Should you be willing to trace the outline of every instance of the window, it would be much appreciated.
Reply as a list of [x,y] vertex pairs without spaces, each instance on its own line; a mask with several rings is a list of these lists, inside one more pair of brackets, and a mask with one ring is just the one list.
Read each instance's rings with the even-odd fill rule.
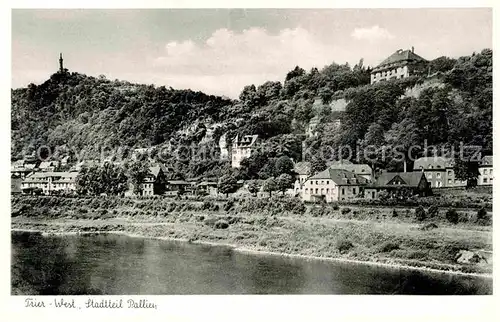
[[356,188],[354,187],[352,191],[353,191],[353,194],[356,194]]
[[372,191],[372,197],[374,200],[375,196],[375,191]]
[[330,193],[329,192],[329,189],[327,187],[326,189],[326,194]]
[[323,196],[324,192],[324,188],[321,188],[321,193]]
[[345,189],[343,187],[342,189],[342,195],[346,194],[345,193]]
[[483,183],[487,183],[487,178],[483,178]]
[[487,169],[484,169],[483,174],[486,175],[487,173]]
[[452,176],[452,171],[450,170],[448,170],[448,176]]
[[321,181],[321,185],[324,185],[324,181]]
[[493,174],[493,169],[490,169],[489,171],[490,175]]
[[315,194],[318,194],[318,188],[315,189]]
[[308,192],[308,188],[306,188],[305,191],[306,195]]
[[436,176],[437,178],[441,178],[441,173],[439,172],[435,174],[437,175]]
[[318,185],[318,181],[315,181],[315,184]]

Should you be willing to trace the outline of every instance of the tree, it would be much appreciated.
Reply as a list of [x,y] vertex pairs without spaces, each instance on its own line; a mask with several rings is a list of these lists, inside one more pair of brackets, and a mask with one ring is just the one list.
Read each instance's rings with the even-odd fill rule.
[[321,158],[317,156],[313,158],[312,162],[311,160],[310,175],[313,175],[317,173],[325,170],[328,168],[326,162]]
[[248,85],[244,87],[239,97],[242,102],[246,105],[250,107],[254,107],[260,104],[260,98],[256,88],[255,85],[251,84],[253,85]]
[[426,219],[427,215],[424,208],[421,206],[419,206],[415,211],[415,216],[418,221],[422,221]]
[[132,184],[134,194],[140,195],[142,192],[142,184],[147,176],[151,174],[147,163],[138,161],[128,164],[128,176],[130,184]]
[[291,79],[305,75],[305,73],[306,73],[304,69],[299,67],[300,66],[296,66],[293,70],[287,73],[285,80],[285,82],[290,81]]
[[294,166],[293,162],[289,157],[285,156],[280,156],[276,161],[274,167],[276,177],[282,174],[292,174],[294,171]]
[[477,181],[479,174],[479,161],[475,161],[470,157],[456,157],[454,161],[455,178],[462,181],[467,180],[467,188],[473,187],[477,185]]
[[276,185],[276,190],[280,191],[284,194],[286,190],[293,187],[294,180],[292,176],[289,174],[283,173],[277,177],[275,181]]
[[236,176],[235,176],[231,174],[227,174],[223,176],[220,179],[218,186],[218,191],[224,194],[225,194],[227,198],[229,193],[233,193],[237,191],[239,187]]
[[281,82],[277,81],[268,81],[260,85],[257,89],[257,94],[261,101],[265,104],[273,100],[275,100],[279,98],[282,87],[282,86]]
[[260,188],[261,186],[259,181],[257,180],[249,180],[247,184],[249,192],[253,194],[255,195],[253,196],[257,196],[257,194],[260,190]]
[[446,218],[450,223],[457,224],[458,222],[459,217],[457,211],[454,209],[449,209],[446,213]]
[[272,192],[277,190],[277,187],[276,180],[272,177],[265,180],[263,186],[263,191],[268,192],[269,192],[269,197],[273,196],[272,195]]
[[93,195],[95,196],[104,193],[111,195],[119,195],[126,191],[128,179],[123,168],[109,163],[107,163],[102,166],[83,167],[76,178],[76,189],[78,194],[87,195]]

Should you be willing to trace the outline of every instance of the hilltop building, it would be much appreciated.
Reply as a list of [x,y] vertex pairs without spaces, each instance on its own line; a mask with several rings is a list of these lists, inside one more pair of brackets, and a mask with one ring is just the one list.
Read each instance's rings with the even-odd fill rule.
[[255,146],[259,135],[246,135],[242,137],[236,136],[232,143],[232,162],[231,164],[233,168],[239,168],[241,164],[241,161],[251,156],[252,150]]
[[371,75],[371,84],[392,79],[398,79],[410,77],[412,75],[419,63],[426,63],[425,59],[414,53],[414,49],[412,46],[411,50],[404,50],[400,49],[387,58],[372,70]]
[[69,70],[65,68],[64,68],[63,64],[63,60],[62,53],[60,53],[59,62],[59,68],[58,72],[61,73],[65,73]]

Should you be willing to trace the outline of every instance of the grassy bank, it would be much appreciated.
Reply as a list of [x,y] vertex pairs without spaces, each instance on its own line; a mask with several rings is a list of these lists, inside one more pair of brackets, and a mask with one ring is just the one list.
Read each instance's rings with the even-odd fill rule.
[[468,263],[457,263],[456,258],[460,251],[466,250],[485,254],[492,249],[491,213],[486,219],[478,220],[476,211],[458,213],[459,219],[455,224],[446,219],[446,211],[441,209],[422,220],[417,220],[414,209],[396,210],[390,208],[348,207],[334,205],[312,206],[306,207],[300,201],[280,198],[266,199],[246,199],[237,201],[215,202],[211,201],[199,202],[176,201],[165,199],[141,200],[107,197],[93,198],[15,197],[12,201],[12,229],[30,229],[48,232],[97,232],[114,231],[149,237],[171,238],[231,245],[252,250],[311,256],[347,259],[416,267],[424,267],[449,271],[490,274],[492,270],[491,260]]

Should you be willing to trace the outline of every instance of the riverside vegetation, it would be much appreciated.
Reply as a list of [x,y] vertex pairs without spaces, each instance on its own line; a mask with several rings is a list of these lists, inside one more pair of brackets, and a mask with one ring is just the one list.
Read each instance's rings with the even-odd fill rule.
[[[492,270],[491,259],[487,257],[492,250],[492,240],[491,213],[484,208],[459,210],[434,206],[428,207],[419,206],[415,208],[372,207],[365,205],[305,204],[298,199],[282,196],[274,196],[270,198],[246,198],[221,200],[206,198],[202,200],[177,200],[165,198],[79,197],[68,198],[44,196],[14,196],[12,200],[12,229],[35,230],[50,233],[83,233],[116,232],[147,237],[180,239],[192,242],[201,242],[231,245],[251,250],[276,252],[284,254],[334,258],[438,269],[457,272],[491,274]],[[475,255],[468,261],[459,261],[461,252],[470,252]]]

